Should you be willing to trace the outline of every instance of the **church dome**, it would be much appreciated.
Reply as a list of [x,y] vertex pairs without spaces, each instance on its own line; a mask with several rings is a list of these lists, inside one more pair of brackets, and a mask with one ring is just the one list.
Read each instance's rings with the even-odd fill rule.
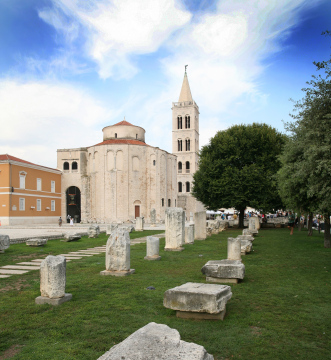
[[124,120],[116,124],[103,128],[103,140],[119,139],[134,140],[138,140],[144,142],[145,142],[145,130],[141,127],[133,125],[124,119]]

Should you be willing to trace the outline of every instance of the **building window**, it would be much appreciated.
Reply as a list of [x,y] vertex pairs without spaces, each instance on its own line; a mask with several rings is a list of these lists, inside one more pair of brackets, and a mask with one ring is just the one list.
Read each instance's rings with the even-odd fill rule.
[[176,198],[175,200],[175,208],[176,206]]
[[182,190],[182,182],[178,182],[178,192],[180,192],[181,194]]
[[190,173],[190,163],[188,160],[186,163],[186,173]]
[[51,200],[51,211],[55,211],[55,200]]
[[190,128],[190,116],[186,115],[188,116],[185,116],[185,128]]
[[63,170],[69,170],[69,163],[68,162],[64,162],[63,165]]
[[41,191],[42,189],[42,182],[41,178],[37,178],[37,191]]
[[162,207],[164,207],[164,198],[161,199]]
[[41,211],[41,199],[37,199],[37,211]]
[[117,133],[115,133],[115,138],[117,138]]
[[157,165],[156,164],[156,160],[153,160],[153,166]]
[[77,170],[78,169],[78,165],[76,161],[75,160],[72,164],[72,170]]
[[168,199],[168,207],[171,207],[171,199]]
[[186,192],[190,192],[190,183],[188,182],[186,182]]
[[138,134],[136,134],[136,140],[138,138]]
[[55,193],[55,181],[51,181],[51,192],[54,193]]
[[182,173],[182,162],[179,162],[178,165],[178,173]]
[[178,140],[178,151],[182,151],[182,140]]
[[20,198],[19,201],[19,209],[20,211],[24,211],[25,209],[25,198]]
[[186,151],[190,151],[190,141],[188,138],[186,141],[185,139],[186,147]]
[[182,129],[182,118],[183,117],[179,116],[178,115],[177,120],[178,129]]
[[21,189],[25,189],[25,183],[26,173],[24,172],[20,172],[19,177],[20,183],[20,187]]

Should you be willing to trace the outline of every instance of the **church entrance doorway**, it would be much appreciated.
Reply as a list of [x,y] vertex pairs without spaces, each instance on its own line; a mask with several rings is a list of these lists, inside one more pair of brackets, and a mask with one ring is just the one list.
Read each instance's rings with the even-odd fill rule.
[[67,219],[68,222],[69,216],[73,219],[74,223],[79,223],[81,220],[81,193],[78,187],[74,186],[70,186],[66,191],[66,199]]
[[140,217],[140,206],[139,205],[135,205],[135,218]]

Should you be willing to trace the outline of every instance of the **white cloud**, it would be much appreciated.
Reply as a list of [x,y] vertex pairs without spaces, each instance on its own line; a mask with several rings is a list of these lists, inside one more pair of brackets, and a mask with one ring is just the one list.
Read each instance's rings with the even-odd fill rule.
[[69,148],[89,146],[102,141],[101,124],[117,114],[106,109],[84,90],[78,90],[67,84],[40,82],[29,82],[23,83],[13,80],[1,80],[0,85],[0,105],[1,121],[0,144],[0,153],[8,153],[14,156],[22,157],[26,160],[47,166],[56,167],[56,149],[61,148]]
[[76,40],[78,23],[83,28],[86,39],[86,54],[99,65],[99,75],[103,78],[113,77],[118,78],[131,78],[138,70],[130,56],[140,54],[147,54],[155,52],[174,31],[189,22],[191,14],[179,7],[175,0],[142,0],[138,1],[124,0],[106,0],[102,1],[92,0],[83,1],[71,0],[53,0],[53,8],[44,9],[40,10],[39,15],[46,22],[65,35],[66,39]]

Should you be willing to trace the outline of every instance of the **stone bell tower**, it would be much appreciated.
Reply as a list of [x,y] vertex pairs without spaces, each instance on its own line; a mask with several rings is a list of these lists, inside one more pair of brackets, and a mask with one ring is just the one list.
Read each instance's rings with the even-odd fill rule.
[[199,108],[195,101],[193,100],[189,84],[185,65],[185,72],[181,90],[178,102],[172,102],[172,153],[177,156],[177,179],[178,207],[182,207],[186,213],[186,219],[189,220],[190,214],[204,209],[203,204],[199,202],[191,195],[192,187],[193,175],[198,168],[199,134]]

